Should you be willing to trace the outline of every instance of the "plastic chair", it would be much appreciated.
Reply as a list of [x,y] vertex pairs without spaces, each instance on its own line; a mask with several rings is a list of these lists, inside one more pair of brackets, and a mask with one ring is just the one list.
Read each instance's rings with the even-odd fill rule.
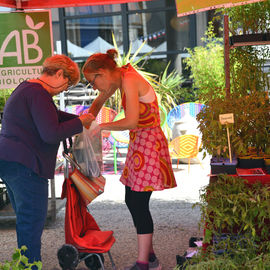
[[163,128],[167,121],[167,112],[163,107],[159,105],[160,122],[161,127]]
[[[118,113],[114,110],[108,107],[103,106],[96,118],[96,122],[99,124],[103,123],[112,122],[117,114]],[[70,106],[66,106],[65,111],[71,113],[79,115],[82,113],[83,113],[88,110],[89,106],[81,105],[68,105]],[[108,138],[110,135],[110,131],[103,131],[102,134],[102,151],[110,150],[111,148],[110,149],[111,144],[109,143]]]
[[[112,122],[116,116],[117,114],[118,113],[114,110],[108,107],[103,106],[96,118],[96,122],[99,124],[103,123]],[[105,151],[109,151],[111,146],[108,139],[110,135],[111,132],[109,131],[102,131],[102,150]]]
[[159,106],[160,121],[160,125],[163,131],[165,136],[167,137],[165,138],[170,138],[171,136],[171,130],[168,126],[167,121],[167,112],[165,108],[160,105]]
[[[117,153],[119,148],[128,148],[129,142],[129,130],[124,130],[122,131],[111,131],[111,135],[109,138],[109,139],[113,146],[114,164],[114,171],[116,175],[117,173]],[[125,114],[123,110],[114,118],[114,122],[115,121],[125,118]]]
[[107,107],[103,106],[105,107],[102,107],[98,114],[96,118],[96,120],[98,124],[103,123],[112,122],[117,114],[117,112],[111,108]]
[[182,118],[185,114],[185,110],[188,110],[189,114],[193,117],[196,118],[196,116],[200,111],[203,108],[204,104],[202,104],[194,102],[187,102],[189,103],[185,103],[178,105],[171,110],[168,114],[167,119],[167,123],[171,130],[173,129],[174,123]]
[[177,160],[177,167],[178,169],[179,159],[184,158],[188,158],[188,173],[190,170],[190,159],[193,158],[197,159],[202,167],[203,168],[202,164],[198,158],[197,156],[200,148],[198,145],[199,141],[199,137],[196,135],[182,135],[173,139],[169,144],[169,149],[171,157],[172,158],[176,158]]
[[89,106],[81,105],[69,105],[65,107],[65,112],[71,113],[74,114],[79,115],[85,111],[85,110],[89,108]]

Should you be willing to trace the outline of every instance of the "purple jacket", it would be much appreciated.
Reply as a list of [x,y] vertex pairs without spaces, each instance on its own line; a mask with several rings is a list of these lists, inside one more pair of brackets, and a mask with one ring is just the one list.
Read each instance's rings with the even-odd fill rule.
[[82,124],[77,115],[70,114],[65,112],[59,111],[55,105],[51,96],[41,85],[37,83],[23,82],[15,89],[5,105],[2,122],[2,127],[0,135],[0,159],[8,161],[18,162],[31,169],[41,177],[49,178],[53,178],[55,169],[56,157],[60,141],[61,141],[78,133],[82,132]]

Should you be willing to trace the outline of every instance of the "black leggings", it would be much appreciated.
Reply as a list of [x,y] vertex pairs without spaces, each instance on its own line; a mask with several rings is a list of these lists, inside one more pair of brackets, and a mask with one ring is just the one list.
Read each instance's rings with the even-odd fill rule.
[[133,222],[138,234],[146,234],[153,233],[153,222],[149,208],[149,202],[152,192],[142,192],[132,191],[130,187],[126,186],[125,188],[126,192],[125,197],[125,202],[132,216]]

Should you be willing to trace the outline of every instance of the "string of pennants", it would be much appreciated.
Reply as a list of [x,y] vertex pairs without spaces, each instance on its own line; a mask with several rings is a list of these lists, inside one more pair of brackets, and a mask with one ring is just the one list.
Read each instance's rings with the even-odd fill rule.
[[143,36],[139,37],[139,40],[142,41],[149,40],[147,41],[155,40],[159,38],[161,38],[165,36],[166,34],[165,30],[163,29],[164,30],[157,31],[153,33],[146,35],[148,36]]

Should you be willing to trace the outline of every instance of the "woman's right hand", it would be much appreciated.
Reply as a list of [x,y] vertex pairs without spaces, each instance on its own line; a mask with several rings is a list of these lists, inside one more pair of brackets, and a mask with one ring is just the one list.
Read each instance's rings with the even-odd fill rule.
[[89,129],[90,126],[93,120],[95,120],[95,118],[91,113],[87,113],[85,114],[81,114],[83,115],[79,116],[80,121],[81,121],[83,126],[88,129]]

